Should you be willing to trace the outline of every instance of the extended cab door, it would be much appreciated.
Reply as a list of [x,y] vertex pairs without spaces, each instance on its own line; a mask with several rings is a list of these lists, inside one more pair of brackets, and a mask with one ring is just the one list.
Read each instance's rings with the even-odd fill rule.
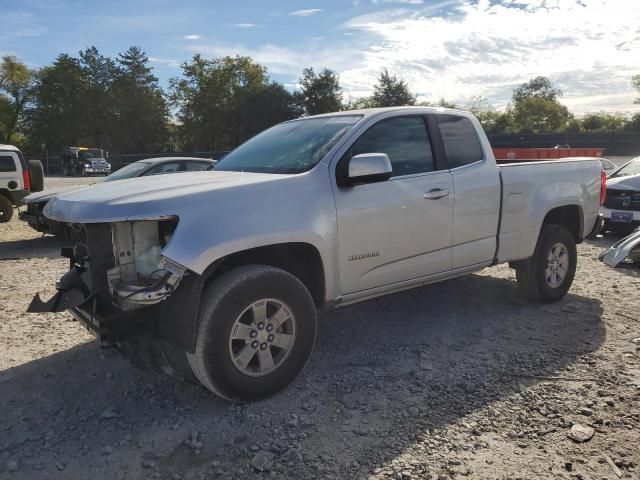
[[490,152],[484,152],[480,141],[478,129],[470,119],[463,116],[447,114],[440,114],[436,116],[447,161],[453,180],[455,195],[453,222],[452,267],[455,269],[493,261],[496,251],[496,242],[500,210],[500,182],[498,170]]
[[370,127],[356,139],[338,163],[337,170],[353,156],[365,153],[386,153],[393,167],[393,177],[385,181],[336,188],[335,196],[337,211],[340,281],[343,295],[451,270],[452,217],[453,211],[453,182],[449,170],[438,170],[427,125],[427,117],[420,115],[406,115],[382,119]]

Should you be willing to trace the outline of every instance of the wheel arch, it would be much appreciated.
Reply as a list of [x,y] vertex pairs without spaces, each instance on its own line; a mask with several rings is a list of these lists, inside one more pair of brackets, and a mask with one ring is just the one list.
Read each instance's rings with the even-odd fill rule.
[[321,309],[325,307],[326,285],[324,268],[319,250],[312,244],[301,242],[287,242],[251,248],[231,253],[211,263],[201,275],[190,275],[183,278],[181,285],[166,301],[157,305],[156,326],[156,333],[161,337],[176,343],[190,352],[194,351],[199,324],[199,317],[202,300],[202,295],[208,284],[224,273],[238,267],[255,264],[272,266],[284,270],[298,278],[309,291],[317,308]]
[[556,206],[547,212],[543,220],[539,230],[539,236],[543,225],[551,224],[563,226],[569,230],[577,245],[583,241],[584,223],[584,217],[582,207],[576,204],[567,204],[569,205]]

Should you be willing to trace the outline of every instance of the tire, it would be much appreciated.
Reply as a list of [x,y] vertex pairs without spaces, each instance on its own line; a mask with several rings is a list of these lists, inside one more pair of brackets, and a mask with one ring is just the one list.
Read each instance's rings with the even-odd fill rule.
[[[204,290],[195,351],[186,355],[194,374],[203,385],[214,393],[230,401],[251,401],[266,398],[285,388],[300,373],[312,352],[315,341],[317,326],[316,309],[310,293],[298,278],[281,269],[260,265],[250,265],[237,268],[223,274]],[[239,358],[239,352],[248,353],[246,365],[241,366],[233,360]],[[257,318],[252,307],[256,305],[260,312],[263,301],[265,314]],[[275,343],[280,341],[288,345],[288,349],[278,347]],[[242,339],[231,340],[233,332]],[[272,358],[272,364],[266,357],[263,365],[262,355]],[[281,323],[273,323],[279,316]],[[275,312],[284,312],[277,316]]]
[[44,171],[42,163],[38,160],[28,160],[28,167],[30,178],[30,182],[31,186],[30,191],[33,192],[41,192],[44,188]]
[[14,211],[13,206],[11,202],[8,198],[1,194],[0,195],[0,223],[5,223],[10,221],[13,216]]
[[[516,268],[516,275],[519,287],[524,296],[530,300],[542,303],[549,303],[557,301],[564,297],[570,288],[575,275],[577,260],[577,251],[574,237],[567,228],[557,225],[543,225],[534,254],[531,258],[518,264]],[[554,252],[558,255],[557,264],[562,265],[566,260],[566,268],[557,268],[557,275],[554,274],[555,266],[549,258]],[[550,268],[550,272],[546,269]]]

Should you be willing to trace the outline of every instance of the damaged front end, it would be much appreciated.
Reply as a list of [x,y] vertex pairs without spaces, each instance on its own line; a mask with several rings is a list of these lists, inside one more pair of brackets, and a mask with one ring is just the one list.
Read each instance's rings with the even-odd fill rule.
[[174,294],[185,277],[191,273],[184,267],[163,256],[162,251],[170,240],[178,221],[175,217],[159,219],[76,225],[80,233],[80,241],[72,248],[63,248],[62,255],[70,259],[70,269],[56,284],[57,293],[45,303],[37,293],[28,308],[28,312],[57,312],[68,310],[104,341],[112,341],[149,330],[165,308],[158,309],[159,304],[165,302]]

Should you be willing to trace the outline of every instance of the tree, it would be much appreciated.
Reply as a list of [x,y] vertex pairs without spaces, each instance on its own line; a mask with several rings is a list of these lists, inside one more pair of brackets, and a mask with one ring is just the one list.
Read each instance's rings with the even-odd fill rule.
[[[268,126],[295,117],[297,113],[293,96],[280,86],[269,81],[265,67],[254,62],[248,57],[226,57],[207,60],[196,54],[191,61],[182,65],[183,77],[172,79],[170,97],[178,112],[179,127],[178,132],[183,147],[189,149],[222,150],[231,149]],[[256,104],[262,105],[262,110],[256,111]],[[262,118],[263,112],[270,112]],[[252,115],[257,118],[248,118]]]
[[140,48],[135,46],[130,48],[124,53],[119,55],[117,61],[117,70],[112,84],[109,88],[112,104],[113,112],[117,120],[110,135],[115,147],[122,151],[129,151],[140,152],[161,150],[167,143],[167,129],[168,107],[162,90],[159,86],[157,77],[153,75],[152,70],[148,65],[148,57]]
[[113,145],[113,139],[111,134],[118,120],[115,115],[111,87],[118,73],[118,68],[112,59],[101,54],[96,47],[91,47],[80,52],[80,64],[83,70],[86,87],[82,101],[83,105],[81,116],[87,134],[86,138],[78,140],[93,146],[108,147]]
[[299,82],[301,88],[300,92],[296,92],[296,97],[307,115],[313,115],[338,111],[342,109],[342,99],[341,88],[339,84],[339,77],[332,71],[325,68],[318,74],[311,68],[305,68]]
[[35,72],[31,70],[14,56],[7,55],[3,57],[0,67],[0,141],[6,143],[10,143],[12,138],[17,132],[28,104],[33,95],[33,88]]
[[380,107],[415,105],[416,101],[416,96],[410,92],[408,86],[405,81],[398,79],[395,75],[391,76],[386,68],[379,75],[377,84],[374,88],[374,92],[371,98],[371,106]]
[[558,99],[563,93],[559,90],[554,88],[548,78],[539,76],[521,85],[513,91],[513,125],[516,131],[524,133],[529,132],[536,133],[557,131],[561,129],[565,129],[570,118],[570,114],[565,106],[559,103]]
[[522,84],[513,91],[513,101],[515,105],[522,101],[532,97],[537,97],[552,101],[557,101],[562,95],[561,90],[553,88],[550,80],[543,76],[538,76],[525,83]]
[[88,135],[84,121],[86,107],[84,98],[88,87],[84,70],[80,64],[79,60],[66,54],[60,54],[52,65],[42,68],[38,75],[34,100],[35,106],[29,114],[29,131],[31,138],[32,148],[39,150],[43,148],[53,151],[59,151],[63,146],[76,145],[80,139]]
[[519,101],[513,110],[513,124],[517,132],[526,133],[533,133],[552,132],[563,130],[566,126],[570,116],[567,108],[559,102],[536,96],[533,96]]
[[619,114],[613,114],[605,112],[599,112],[597,113],[588,113],[581,118],[581,125],[583,130],[588,132],[597,131],[614,131],[623,127],[625,123],[625,119],[623,115]]

